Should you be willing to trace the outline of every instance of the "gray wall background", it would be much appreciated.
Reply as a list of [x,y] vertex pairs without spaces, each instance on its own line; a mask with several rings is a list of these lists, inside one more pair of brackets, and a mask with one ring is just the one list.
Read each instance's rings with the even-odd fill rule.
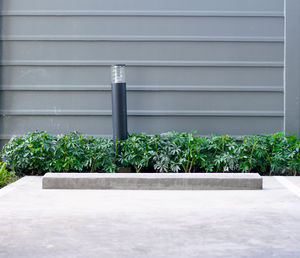
[[[284,0],[253,0],[249,1],[233,0],[153,0],[149,1],[133,0],[2,0],[2,34],[1,103],[0,136],[2,140],[34,130],[46,130],[53,135],[76,130],[86,134],[106,136],[111,135],[110,65],[116,63],[124,63],[128,65],[127,71],[129,127],[130,132],[160,133],[171,130],[186,131],[197,129],[200,135],[215,133],[237,135],[260,133],[270,133],[283,130],[285,117],[284,84],[285,23]],[[291,129],[296,128],[292,122]]]

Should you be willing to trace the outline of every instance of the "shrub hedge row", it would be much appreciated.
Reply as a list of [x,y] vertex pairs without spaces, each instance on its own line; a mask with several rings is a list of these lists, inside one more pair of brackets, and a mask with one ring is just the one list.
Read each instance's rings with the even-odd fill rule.
[[6,163],[8,168],[18,175],[26,174],[41,175],[47,172],[59,171],[70,172],[93,172],[97,171],[114,172],[120,168],[128,167],[137,172],[215,172],[258,172],[262,174],[273,174],[296,175],[300,170],[300,141],[295,135],[285,136],[282,132],[268,135],[253,135],[234,138],[228,136],[212,135],[208,137],[197,137],[194,132],[190,133],[170,132],[156,135],[136,134],[131,134],[127,140],[119,141],[115,148],[112,139],[86,136],[73,132],[65,135],[53,136],[44,131],[26,134],[21,137],[12,138],[3,148],[1,155],[2,160]]

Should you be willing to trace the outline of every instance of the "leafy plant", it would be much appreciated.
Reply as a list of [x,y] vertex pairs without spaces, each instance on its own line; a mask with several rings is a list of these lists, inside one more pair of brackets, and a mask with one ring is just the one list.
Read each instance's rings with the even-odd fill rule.
[[18,174],[34,174],[39,175],[43,173],[43,171],[55,171],[52,169],[52,163],[54,158],[55,144],[55,137],[49,135],[45,132],[40,132],[29,133],[21,137],[12,138],[4,147],[2,151],[1,156],[2,160],[6,162],[8,168],[14,171]]
[[153,135],[151,141],[152,145],[151,152],[150,151],[151,156],[150,160],[153,165],[154,170],[158,172],[179,172],[181,168],[180,158],[180,154],[181,150],[179,144],[174,140],[181,134],[174,132],[170,132],[159,135]]
[[143,168],[148,167],[148,165],[151,155],[150,157],[151,146],[150,141],[151,137],[144,134],[132,134],[125,140],[120,142],[119,148],[120,152],[118,159],[119,164],[124,167],[133,166],[136,172],[140,172]]
[[76,132],[72,132],[72,133],[59,136],[56,143],[56,147],[54,153],[55,158],[52,164],[56,171],[62,171],[66,172],[73,171],[83,171],[84,165],[84,150],[83,146],[85,141],[84,137]]
[[68,172],[85,171],[95,172],[96,171],[104,170],[107,172],[113,172],[116,170],[115,159],[115,154],[112,140],[108,139],[85,136],[81,135],[76,132],[71,132],[73,133],[58,136],[55,148],[52,164],[51,170]]
[[15,178],[15,173],[13,172],[9,172],[6,168],[6,163],[4,162],[0,162],[0,188],[6,186],[8,184],[13,182]]
[[260,135],[254,135],[252,136],[246,136],[242,138],[242,142],[239,146],[237,151],[239,159],[239,170],[243,172],[247,172],[256,171],[266,172],[270,164],[269,148],[268,144],[267,137],[263,135],[259,136]]
[[287,154],[287,167],[292,171],[293,175],[297,175],[297,171],[300,171],[300,143],[299,138],[298,140],[295,134],[293,135],[287,136],[286,139],[288,143],[288,150],[289,150]]
[[83,165],[85,169],[91,172],[99,171],[103,169],[105,171],[111,173],[117,171],[116,158],[116,152],[113,143],[111,139],[100,138],[94,137],[86,137],[81,146],[83,149]]

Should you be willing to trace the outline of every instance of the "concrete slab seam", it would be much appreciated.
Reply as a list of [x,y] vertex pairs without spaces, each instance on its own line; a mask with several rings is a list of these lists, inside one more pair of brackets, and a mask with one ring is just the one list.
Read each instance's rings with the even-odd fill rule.
[[275,176],[275,179],[286,188],[291,192],[298,196],[299,198],[300,196],[300,188],[298,187],[294,184],[282,176]]
[[9,193],[13,190],[17,188],[18,186],[23,185],[27,182],[24,181],[25,177],[24,177],[22,178],[21,178],[14,182],[6,186],[1,189],[0,190],[0,197],[1,197]]

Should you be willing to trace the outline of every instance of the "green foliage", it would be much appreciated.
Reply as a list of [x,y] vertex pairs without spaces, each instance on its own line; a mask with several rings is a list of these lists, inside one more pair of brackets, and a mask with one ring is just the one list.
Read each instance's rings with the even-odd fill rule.
[[114,147],[113,141],[111,139],[107,139],[98,137],[85,137],[84,144],[81,145],[83,150],[83,165],[85,170],[92,172],[103,170],[106,172],[112,173],[116,171],[117,167],[115,163],[116,157],[116,153]]
[[15,178],[15,174],[12,172],[7,171],[6,167],[6,163],[4,162],[0,162],[0,188],[6,186],[8,184],[13,182]]
[[32,133],[28,133],[22,137],[12,138],[4,147],[2,151],[1,156],[2,160],[6,162],[7,166],[10,170],[14,171],[18,174],[34,174],[38,175],[43,173],[43,171],[54,171],[51,166],[55,149],[56,144],[55,137],[50,136],[45,132],[36,132]]
[[[155,135],[151,137],[152,148],[150,153],[151,157],[150,159],[153,165],[154,170],[158,172],[178,172],[180,169],[180,162],[179,164],[180,156],[180,152],[181,150],[178,142],[176,142],[176,138],[180,136],[180,133],[172,132],[159,135]],[[177,140],[180,141],[180,139]]]
[[194,135],[195,132],[190,133],[170,132],[161,135],[157,135],[153,136],[155,144],[153,149],[151,153],[152,157],[151,159],[154,164],[154,169],[159,172],[180,172],[178,171],[190,172],[195,165],[198,159],[200,154],[199,143],[200,138],[195,138]]
[[115,159],[115,153],[112,140],[81,135],[75,132],[68,134],[57,136],[51,136],[45,132],[36,132],[32,133],[29,133],[21,137],[12,138],[3,148],[1,155],[2,160],[6,162],[7,166],[10,170],[14,171],[19,175],[23,174],[28,175],[32,174],[37,175],[41,175],[47,172],[59,171],[66,172],[74,172],[89,171],[91,172],[103,170],[107,172],[113,172],[116,170]]
[[188,133],[176,132],[170,132],[156,135],[136,134],[129,135],[128,139],[117,143],[115,148],[112,140],[99,137],[93,137],[81,135],[75,132],[58,136],[51,136],[45,132],[34,132],[10,140],[4,147],[1,153],[2,160],[6,162],[8,168],[18,174],[42,174],[49,171],[80,172],[93,172],[97,171],[114,172],[120,167],[131,167],[137,172],[155,171],[160,172],[257,172],[263,174],[273,174],[296,175],[300,170],[300,142],[296,135],[285,136],[282,132],[268,135],[253,135],[240,137],[236,139],[229,136],[213,135],[206,137],[197,137],[195,132]]
[[136,172],[140,172],[142,168],[148,167],[148,165],[151,155],[150,156],[151,146],[151,137],[144,134],[132,134],[125,140],[120,142],[119,145],[120,154],[118,158],[118,163],[119,161],[120,165],[124,167],[133,166]]
[[260,135],[246,136],[242,138],[242,143],[239,147],[240,165],[240,171],[245,172],[258,171],[263,173],[268,172],[271,174],[291,174],[291,172],[295,174],[300,171],[299,146],[299,139],[297,139],[295,135],[285,137],[283,133],[276,133],[272,135]]
[[58,136],[56,143],[56,147],[54,153],[55,159],[53,159],[53,168],[57,171],[62,171],[66,172],[71,171],[82,171],[84,166],[84,145],[85,141],[84,137],[80,135],[75,132],[71,132],[73,133]]
[[294,175],[297,175],[297,170],[299,173],[300,169],[300,143],[299,139],[297,139],[296,135],[289,135],[291,136],[287,136],[286,140],[288,143],[288,150],[286,154],[287,159],[286,160],[287,168],[288,168],[292,171]]

